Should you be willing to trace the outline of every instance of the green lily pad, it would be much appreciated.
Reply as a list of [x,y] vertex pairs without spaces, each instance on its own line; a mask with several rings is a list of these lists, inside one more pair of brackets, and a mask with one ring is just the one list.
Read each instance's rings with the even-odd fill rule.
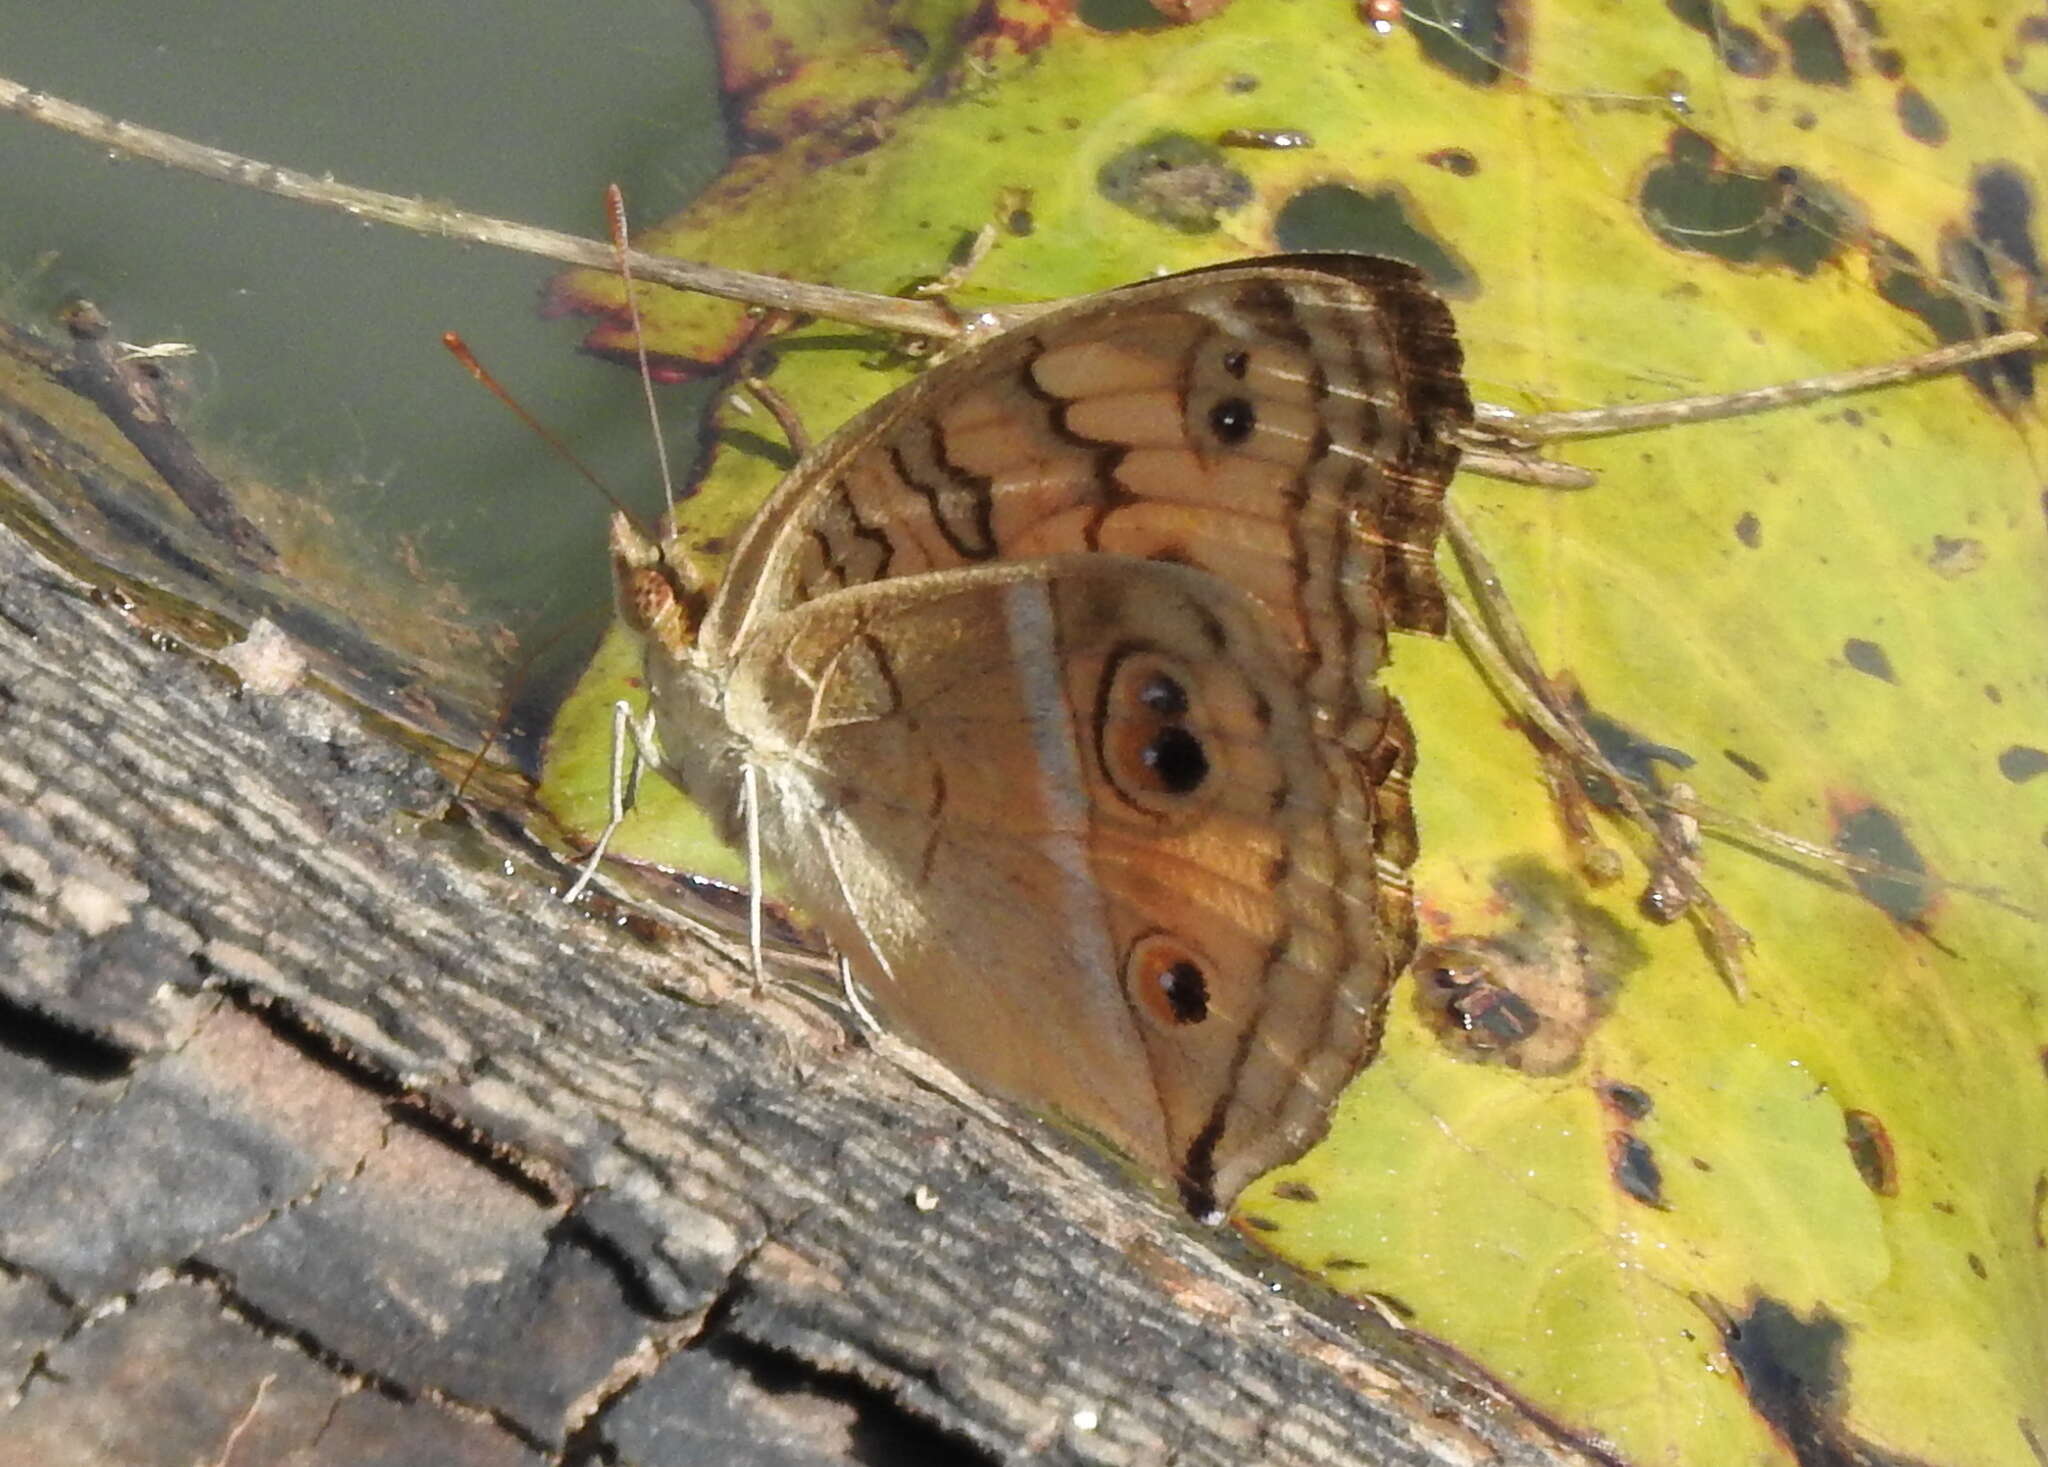
[[[1753,938],[1746,1003],[1729,994],[1693,926],[1644,919],[1639,865],[1606,889],[1582,881],[1533,748],[1455,646],[1397,637],[1389,679],[1417,726],[1425,936],[1480,965],[1403,981],[1380,1058],[1350,1087],[1324,1144],[1244,1195],[1238,1222],[1256,1242],[1346,1292],[1374,1295],[1628,1460],[1713,1463],[1880,1459],[2035,1465],[2048,1431],[2048,1079],[2048,850],[2048,455],[2031,363],[2007,359],[1956,378],[1756,418],[1574,445],[1600,487],[1569,495],[1459,476],[1452,496],[1489,549],[1547,667],[1575,678],[1595,712],[1692,761],[1682,776],[1714,809],[1893,867],[1859,874],[1710,842],[1706,878]],[[1274,248],[1348,248],[1400,255],[1429,268],[1457,309],[1476,394],[1522,408],[1582,407],[1765,384],[1902,355],[2012,318],[2043,283],[2035,199],[2048,131],[2048,29],[2009,8],[1570,3],[1537,10],[1410,0],[1404,26],[1382,37],[1349,4],[1246,0],[1183,28],[1093,31],[1057,5],[981,7],[931,1],[864,32],[794,7],[721,14],[741,129],[768,142],[649,243],[675,253],[889,292],[940,272],[962,239],[992,221],[1000,236],[955,303],[1047,298]],[[776,339],[771,383],[821,432],[915,370],[880,337],[821,324]],[[689,538],[716,547],[788,462],[772,430],[725,415],[712,468],[679,517]],[[731,307],[676,299],[649,313],[665,358],[721,362],[752,329]],[[562,770],[604,760],[611,674],[593,674],[550,761]],[[606,310],[617,284],[579,277],[561,291]],[[654,860],[703,867],[710,855],[670,844]],[[1226,146],[1288,132],[1313,146]]]

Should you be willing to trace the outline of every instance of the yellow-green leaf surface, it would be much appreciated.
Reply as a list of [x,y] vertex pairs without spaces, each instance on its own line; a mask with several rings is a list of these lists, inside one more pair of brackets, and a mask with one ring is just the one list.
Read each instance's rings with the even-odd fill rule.
[[[1489,549],[1541,655],[1620,730],[1695,762],[1681,775],[1714,809],[1930,878],[1836,874],[1710,841],[1706,877],[1753,938],[1747,1002],[1730,995],[1692,924],[1653,925],[1637,912],[1643,869],[1602,890],[1582,880],[1533,749],[1455,646],[1397,637],[1390,679],[1418,728],[1424,935],[1483,958],[1476,988],[1403,980],[1381,1057],[1349,1089],[1326,1143],[1240,1200],[1247,1235],[1344,1291],[1374,1295],[1631,1461],[1716,1464],[1875,1459],[2038,1466],[2048,1433],[2048,939],[2048,477],[2032,367],[2007,361],[1962,377],[1739,421],[1576,445],[1601,485],[1572,495],[1459,476],[1452,494]],[[1992,326],[2042,286],[2036,197],[2048,131],[2048,19],[2017,4],[1722,6],[1553,0],[1506,8],[1411,2],[1405,23],[1381,36],[1348,0],[1246,0],[1184,28],[1093,29],[1051,4],[980,9],[930,0],[865,30],[831,24],[832,6],[735,7],[721,16],[730,77],[751,87],[738,123],[764,143],[653,244],[692,257],[885,291],[940,272],[959,239],[992,220],[1003,233],[955,301],[1041,299],[1272,248],[1352,248],[1406,256],[1431,270],[1457,310],[1476,395],[1522,408],[1580,407],[1758,385],[1885,359]],[[773,382],[820,432],[909,376],[882,340],[821,325],[779,340]],[[683,521],[700,543],[727,537],[778,471],[772,427],[728,420],[723,453]],[[725,306],[662,306],[662,352],[716,361],[746,329]],[[556,754],[586,817],[602,800],[602,740]],[[1222,147],[1291,130],[1311,147]]]

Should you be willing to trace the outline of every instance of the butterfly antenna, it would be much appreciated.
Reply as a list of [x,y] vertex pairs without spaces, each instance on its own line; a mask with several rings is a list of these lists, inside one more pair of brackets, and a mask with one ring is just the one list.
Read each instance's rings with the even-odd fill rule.
[[654,443],[665,506],[673,511],[675,497],[668,453],[653,388],[641,317],[635,300],[635,282],[631,270],[626,215],[622,191],[615,182],[606,188],[606,208],[617,266],[624,285],[624,296],[641,383]]
[[579,474],[616,512],[624,516],[651,540],[654,532],[568,446],[564,441],[531,413],[482,365],[464,339],[456,332],[443,332],[442,343],[480,384],[504,405],[560,459]]

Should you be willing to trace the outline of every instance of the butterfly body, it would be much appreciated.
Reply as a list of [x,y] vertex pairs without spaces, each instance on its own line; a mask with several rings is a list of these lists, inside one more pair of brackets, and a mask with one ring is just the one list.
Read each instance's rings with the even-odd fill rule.
[[941,365],[847,426],[796,467],[750,526],[711,598],[623,521],[613,534],[624,617],[643,634],[661,769],[708,809],[733,821],[743,767],[757,771],[761,835],[794,892],[875,997],[886,1019],[981,1085],[1093,1129],[1207,1209],[1315,1141],[1337,1093],[1374,1050],[1388,987],[1412,954],[1410,737],[1397,705],[1375,684],[1390,627],[1439,630],[1444,609],[1430,562],[1455,429],[1470,418],[1447,314],[1407,268],[1360,257],[1285,257],[1142,284],[1067,306]]

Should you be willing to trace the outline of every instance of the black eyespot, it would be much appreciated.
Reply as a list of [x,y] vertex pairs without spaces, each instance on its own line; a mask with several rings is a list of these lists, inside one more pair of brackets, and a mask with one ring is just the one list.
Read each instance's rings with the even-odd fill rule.
[[1146,679],[1137,693],[1138,702],[1149,711],[1165,719],[1183,718],[1190,708],[1185,688],[1175,679],[1165,673],[1155,672]]
[[1222,360],[1222,365],[1226,373],[1235,379],[1242,380],[1246,375],[1249,364],[1249,353],[1241,349],[1235,349],[1226,353]]
[[1128,997],[1138,1012],[1153,1024],[1170,1029],[1201,1023],[1211,1016],[1207,957],[1168,932],[1152,932],[1138,939],[1124,955],[1121,977]]
[[1167,1012],[1175,1024],[1201,1023],[1208,1016],[1206,979],[1200,967],[1191,960],[1184,959],[1169,966],[1157,975],[1159,990]]
[[1234,397],[1221,400],[1212,407],[1208,415],[1210,427],[1220,441],[1229,446],[1240,444],[1250,436],[1256,426],[1256,415],[1251,403],[1247,399]]
[[1120,652],[1106,668],[1094,715],[1094,736],[1101,777],[1123,802],[1147,819],[1177,824],[1200,818],[1212,798],[1221,793],[1221,781],[1211,781],[1212,758],[1228,759],[1229,749],[1221,744],[1213,757],[1209,745],[1212,724],[1200,706],[1199,682],[1188,666],[1148,648],[1134,646]]
[[1163,790],[1173,795],[1185,795],[1198,788],[1209,774],[1209,762],[1200,740],[1185,728],[1170,726],[1161,729],[1142,751],[1141,757],[1146,768],[1155,776]]

